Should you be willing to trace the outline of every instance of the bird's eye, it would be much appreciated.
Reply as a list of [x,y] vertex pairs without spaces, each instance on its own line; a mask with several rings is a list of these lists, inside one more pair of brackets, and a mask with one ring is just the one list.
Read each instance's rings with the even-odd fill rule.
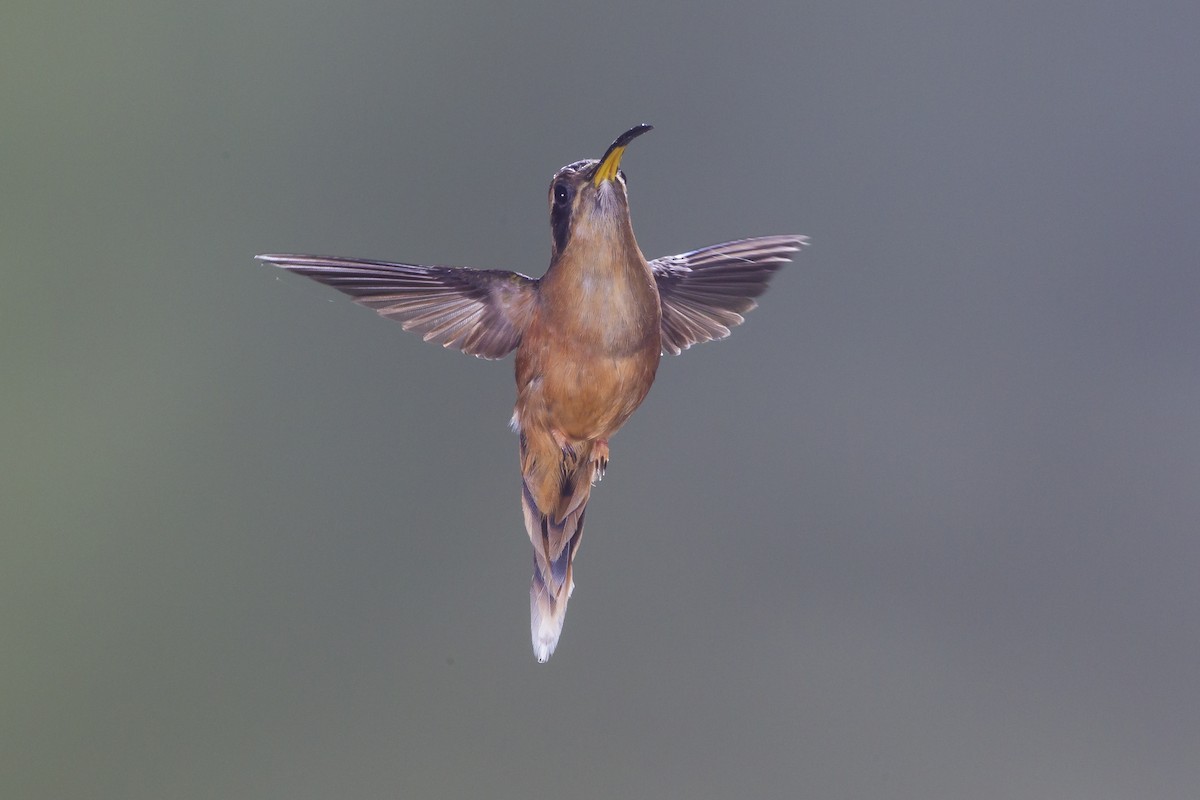
[[556,206],[564,206],[570,201],[570,189],[566,183],[557,183],[553,189],[554,202]]

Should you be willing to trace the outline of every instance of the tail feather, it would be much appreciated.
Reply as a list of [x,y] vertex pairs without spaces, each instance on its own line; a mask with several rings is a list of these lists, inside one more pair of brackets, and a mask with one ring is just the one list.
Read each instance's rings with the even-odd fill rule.
[[522,505],[526,526],[534,552],[530,597],[531,636],[535,656],[539,662],[545,663],[554,652],[562,631],[568,601],[573,589],[573,562],[581,541],[591,476],[581,469],[575,471],[584,488],[574,488],[568,504],[569,511],[559,520],[542,512],[525,480],[522,487]]

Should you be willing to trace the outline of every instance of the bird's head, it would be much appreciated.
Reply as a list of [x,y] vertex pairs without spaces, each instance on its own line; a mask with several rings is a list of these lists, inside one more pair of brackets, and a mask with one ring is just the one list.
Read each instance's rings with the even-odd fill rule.
[[617,138],[600,159],[581,160],[563,167],[554,175],[549,188],[549,200],[553,245],[552,261],[558,258],[574,239],[632,235],[625,178],[619,167],[625,149],[633,139],[652,129],[651,125],[641,124],[630,129]]

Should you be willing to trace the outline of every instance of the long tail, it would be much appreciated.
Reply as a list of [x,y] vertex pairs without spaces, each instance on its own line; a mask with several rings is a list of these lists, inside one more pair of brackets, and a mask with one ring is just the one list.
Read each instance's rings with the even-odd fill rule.
[[572,576],[574,559],[581,539],[586,507],[582,506],[557,523],[549,516],[541,513],[527,487],[523,485],[522,504],[527,529],[533,542],[534,557],[530,593],[531,638],[535,656],[539,662],[545,663],[555,651],[563,627],[568,600],[574,587]]
[[592,481],[600,470],[589,453],[563,463],[556,476],[544,476],[540,482],[536,473],[525,472],[522,484],[522,506],[526,528],[534,551],[530,596],[531,637],[535,656],[539,662],[545,663],[554,652],[562,631],[568,601],[574,586],[572,578],[573,562],[579,548]]

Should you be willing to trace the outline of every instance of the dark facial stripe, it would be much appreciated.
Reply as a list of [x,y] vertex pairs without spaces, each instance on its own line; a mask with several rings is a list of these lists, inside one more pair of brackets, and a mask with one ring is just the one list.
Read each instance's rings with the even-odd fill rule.
[[570,236],[570,223],[573,203],[568,201],[565,205],[552,205],[551,214],[551,224],[555,253],[561,253],[566,249]]

